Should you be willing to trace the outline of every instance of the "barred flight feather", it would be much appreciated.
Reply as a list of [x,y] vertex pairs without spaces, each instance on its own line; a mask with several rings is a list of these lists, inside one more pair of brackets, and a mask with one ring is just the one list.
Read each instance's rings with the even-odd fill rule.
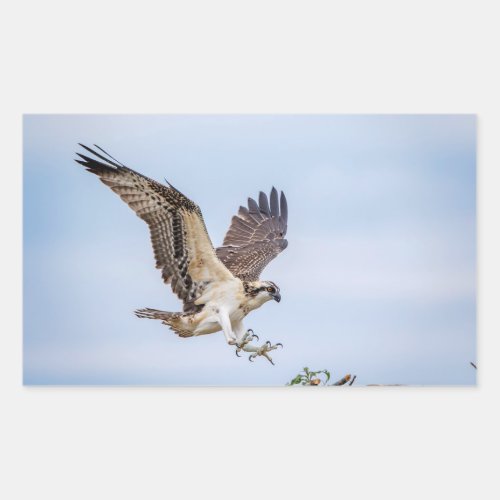
[[108,158],[95,150],[80,144],[92,157],[77,152],[79,159],[75,161],[97,176],[127,203],[138,216],[148,224],[157,268],[161,269],[164,282],[171,285],[172,289],[184,303],[184,312],[195,312],[198,308],[194,303],[203,291],[204,287],[212,281],[233,279],[232,275],[217,257],[207,232],[199,207],[171,185],[165,186],[121,164],[96,145]]

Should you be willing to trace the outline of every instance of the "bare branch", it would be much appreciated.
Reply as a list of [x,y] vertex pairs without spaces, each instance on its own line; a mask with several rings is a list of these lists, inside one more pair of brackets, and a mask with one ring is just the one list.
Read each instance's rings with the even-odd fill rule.
[[340,386],[345,384],[351,380],[351,376],[352,375],[348,374],[333,384],[331,385],[336,386]]

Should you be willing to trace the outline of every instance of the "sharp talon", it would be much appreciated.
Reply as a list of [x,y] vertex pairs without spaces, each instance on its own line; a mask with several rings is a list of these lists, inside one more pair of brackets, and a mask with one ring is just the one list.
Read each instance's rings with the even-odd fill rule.
[[252,338],[257,338],[255,339],[260,340],[258,335],[254,334],[253,333],[252,331]]
[[270,347],[271,346],[271,342],[270,341],[266,341],[266,343],[264,343]]
[[235,353],[237,357],[241,357],[238,353],[237,349],[235,352]]
[[281,346],[283,349],[283,344],[282,343],[278,343],[274,345],[277,346]]
[[252,355],[249,356],[249,361],[252,362],[253,362]]
[[253,336],[254,333],[252,329],[248,329],[247,332],[248,333],[252,332],[251,333]]

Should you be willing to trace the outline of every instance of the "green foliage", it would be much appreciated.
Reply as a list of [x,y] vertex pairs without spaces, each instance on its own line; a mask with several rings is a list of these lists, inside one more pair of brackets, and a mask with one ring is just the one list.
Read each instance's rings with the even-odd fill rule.
[[349,384],[347,385],[352,385],[357,376],[355,374],[353,378],[349,373],[334,383],[328,384],[331,377],[331,373],[325,369],[317,371],[311,371],[308,367],[304,367],[302,371],[297,375],[288,383],[285,385],[290,386],[298,385],[307,386],[316,386],[320,385],[339,386]]
[[302,372],[300,373],[287,384],[288,386],[299,385],[326,385],[330,378],[330,373],[327,369],[316,371],[310,371],[308,367],[304,367]]

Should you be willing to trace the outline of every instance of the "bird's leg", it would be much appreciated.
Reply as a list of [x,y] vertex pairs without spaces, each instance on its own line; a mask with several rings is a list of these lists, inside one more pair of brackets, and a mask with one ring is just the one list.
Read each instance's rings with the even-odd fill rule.
[[260,338],[250,329],[246,331],[241,320],[233,325],[233,329],[236,336],[236,342],[231,343],[236,346],[235,354],[240,357],[239,353],[241,352],[242,348],[250,342],[255,338]]
[[252,361],[258,356],[264,356],[270,363],[274,365],[272,358],[267,354],[271,351],[284,346],[280,343],[272,345],[270,341],[266,341],[262,346],[247,345],[248,343],[242,346],[241,348],[243,351],[250,352],[249,360]]
[[233,345],[237,342],[235,334],[233,332],[229,316],[226,311],[222,310],[218,310],[218,321],[222,329],[228,344]]

